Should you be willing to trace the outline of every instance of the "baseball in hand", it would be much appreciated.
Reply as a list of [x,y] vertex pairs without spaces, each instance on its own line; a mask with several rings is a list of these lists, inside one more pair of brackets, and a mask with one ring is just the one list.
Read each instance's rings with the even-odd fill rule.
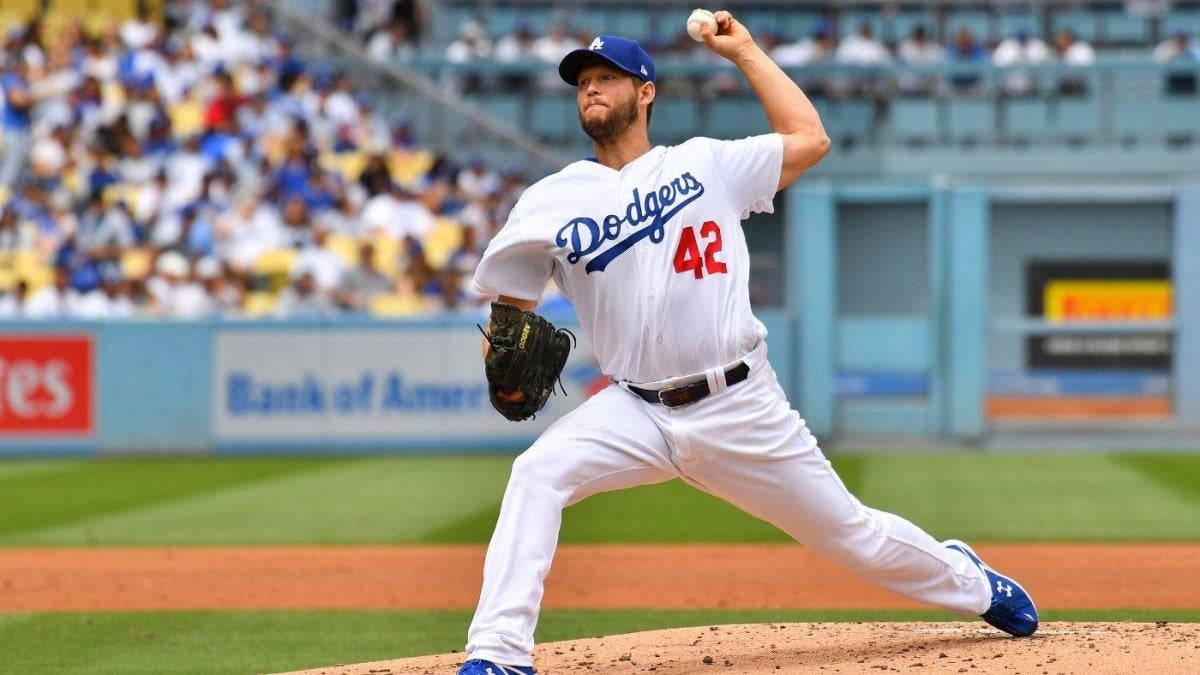
[[713,13],[707,10],[697,8],[692,11],[688,18],[686,27],[688,35],[694,40],[698,42],[703,42],[701,30],[701,25],[707,23],[711,29],[713,34],[716,34],[718,30],[717,22]]

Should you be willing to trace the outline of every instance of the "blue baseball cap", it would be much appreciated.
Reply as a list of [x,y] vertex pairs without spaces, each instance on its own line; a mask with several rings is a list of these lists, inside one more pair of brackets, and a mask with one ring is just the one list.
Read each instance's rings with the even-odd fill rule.
[[572,51],[563,58],[559,66],[559,72],[562,79],[572,86],[577,86],[579,72],[591,57],[600,57],[625,72],[646,82],[653,82],[655,73],[654,64],[651,58],[642,48],[637,41],[610,35],[600,35],[593,40],[589,47]]

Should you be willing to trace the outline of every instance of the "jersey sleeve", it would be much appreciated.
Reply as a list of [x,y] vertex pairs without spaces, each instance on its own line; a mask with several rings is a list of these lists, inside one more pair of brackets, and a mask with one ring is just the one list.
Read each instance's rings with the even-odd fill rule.
[[773,213],[773,198],[778,189],[783,157],[783,141],[779,134],[771,133],[732,141],[711,141],[709,146],[716,170],[734,207],[742,219],[748,218],[751,213]]
[[527,300],[539,300],[552,274],[554,261],[549,248],[549,242],[539,241],[530,237],[526,225],[515,208],[506,223],[488,245],[475,271],[471,285],[474,291],[486,295],[502,295]]

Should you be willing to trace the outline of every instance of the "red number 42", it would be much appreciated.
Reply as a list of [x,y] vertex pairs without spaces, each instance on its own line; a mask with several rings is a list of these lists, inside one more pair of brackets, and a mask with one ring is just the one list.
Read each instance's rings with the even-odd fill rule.
[[677,273],[693,272],[696,279],[701,279],[706,271],[710,274],[728,273],[726,263],[716,260],[716,254],[722,250],[722,237],[720,227],[713,221],[705,221],[700,228],[700,236],[707,242],[702,259],[699,249],[696,235],[693,226],[687,226],[683,228],[678,248],[674,256],[674,268]]

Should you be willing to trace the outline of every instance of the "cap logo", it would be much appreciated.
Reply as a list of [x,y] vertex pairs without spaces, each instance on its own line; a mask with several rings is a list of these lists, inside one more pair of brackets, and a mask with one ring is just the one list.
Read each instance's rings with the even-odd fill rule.
[[646,68],[645,65],[641,65],[640,70],[640,71],[643,76],[644,77],[648,78],[648,73]]
[[600,37],[596,37],[589,46],[589,50],[594,51],[599,50],[603,48],[604,44]]

